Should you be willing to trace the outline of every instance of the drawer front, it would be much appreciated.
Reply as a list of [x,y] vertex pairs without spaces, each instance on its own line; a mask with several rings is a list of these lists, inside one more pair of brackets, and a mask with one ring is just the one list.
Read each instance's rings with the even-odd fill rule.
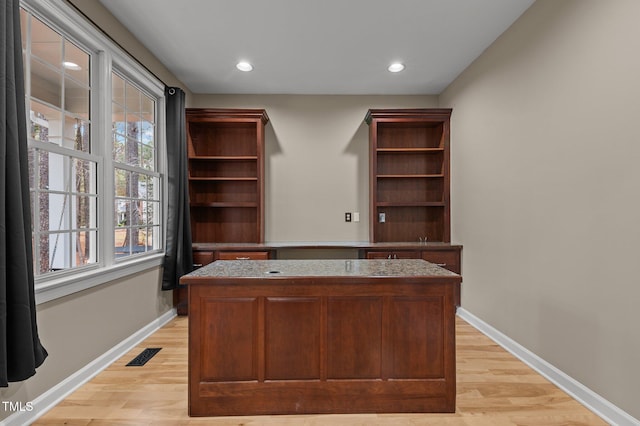
[[369,259],[387,259],[392,257],[392,252],[386,251],[367,251],[366,254],[366,258]]
[[421,259],[419,251],[401,250],[397,251],[367,251],[366,256],[367,259]]
[[251,252],[237,251],[226,251],[224,252],[218,252],[217,260],[265,260],[269,259],[269,251],[255,251]]
[[427,261],[438,265],[451,271],[459,274],[461,273],[460,256],[458,251],[444,250],[435,250],[431,251],[422,251],[422,258]]
[[194,269],[204,266],[214,261],[214,251],[193,251],[193,257]]

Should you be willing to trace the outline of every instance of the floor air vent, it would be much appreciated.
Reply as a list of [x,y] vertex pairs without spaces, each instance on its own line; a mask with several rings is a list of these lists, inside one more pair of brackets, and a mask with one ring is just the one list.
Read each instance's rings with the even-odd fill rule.
[[161,350],[163,348],[146,348],[137,356],[125,366],[142,366]]

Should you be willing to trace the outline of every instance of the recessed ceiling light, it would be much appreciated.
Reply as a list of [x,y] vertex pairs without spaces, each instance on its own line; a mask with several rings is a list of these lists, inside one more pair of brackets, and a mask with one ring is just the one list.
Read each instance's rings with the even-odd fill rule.
[[402,71],[405,67],[404,64],[400,63],[393,63],[388,67],[388,71],[395,73]]
[[237,69],[244,72],[248,72],[253,70],[253,66],[248,62],[242,61],[236,65]]
[[70,70],[77,71],[81,70],[81,67],[77,64],[73,62],[70,62],[66,61],[64,62],[63,63],[63,67],[66,69]]

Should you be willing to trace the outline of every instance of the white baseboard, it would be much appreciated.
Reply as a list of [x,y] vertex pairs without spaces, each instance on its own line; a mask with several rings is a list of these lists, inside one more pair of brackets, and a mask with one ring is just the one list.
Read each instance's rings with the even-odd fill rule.
[[30,424],[39,418],[78,388],[90,380],[149,336],[166,324],[176,316],[176,310],[172,309],[147,325],[81,369],[36,398],[31,403],[31,410],[18,411],[0,422],[1,426],[21,426]]
[[546,378],[611,425],[624,426],[640,426],[640,421],[591,390],[505,335],[469,312],[459,306],[457,310],[457,315],[473,326],[540,374]]

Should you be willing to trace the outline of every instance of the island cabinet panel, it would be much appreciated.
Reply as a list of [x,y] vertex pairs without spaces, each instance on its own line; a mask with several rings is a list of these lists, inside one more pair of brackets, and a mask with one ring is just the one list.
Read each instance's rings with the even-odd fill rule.
[[382,297],[333,297],[328,299],[328,326],[327,351],[328,373],[328,379],[372,379],[381,377],[382,341]]
[[390,365],[389,377],[396,379],[425,378],[445,378],[445,354],[443,350],[445,339],[444,330],[431,325],[442,323],[444,313],[442,307],[444,303],[441,297],[391,298],[390,309],[390,325],[389,336],[391,353],[389,357]]
[[[217,261],[181,279],[189,288],[189,415],[194,416],[252,415],[312,413],[455,412],[455,290],[461,276],[419,259],[391,261],[385,260],[322,260],[307,261],[263,260]],[[308,263],[319,266],[320,275],[292,276],[284,268]],[[207,276],[207,272],[225,268],[254,269],[246,276]],[[328,266],[336,268],[346,276],[325,276]],[[425,275],[415,276],[416,264]]]
[[258,376],[257,362],[258,350],[258,298],[205,298],[201,300],[201,326],[203,331],[212,337],[204,342],[201,348],[201,376],[203,381],[219,382],[257,380]]
[[320,380],[321,324],[321,300],[317,297],[277,297],[265,299],[265,380]]

